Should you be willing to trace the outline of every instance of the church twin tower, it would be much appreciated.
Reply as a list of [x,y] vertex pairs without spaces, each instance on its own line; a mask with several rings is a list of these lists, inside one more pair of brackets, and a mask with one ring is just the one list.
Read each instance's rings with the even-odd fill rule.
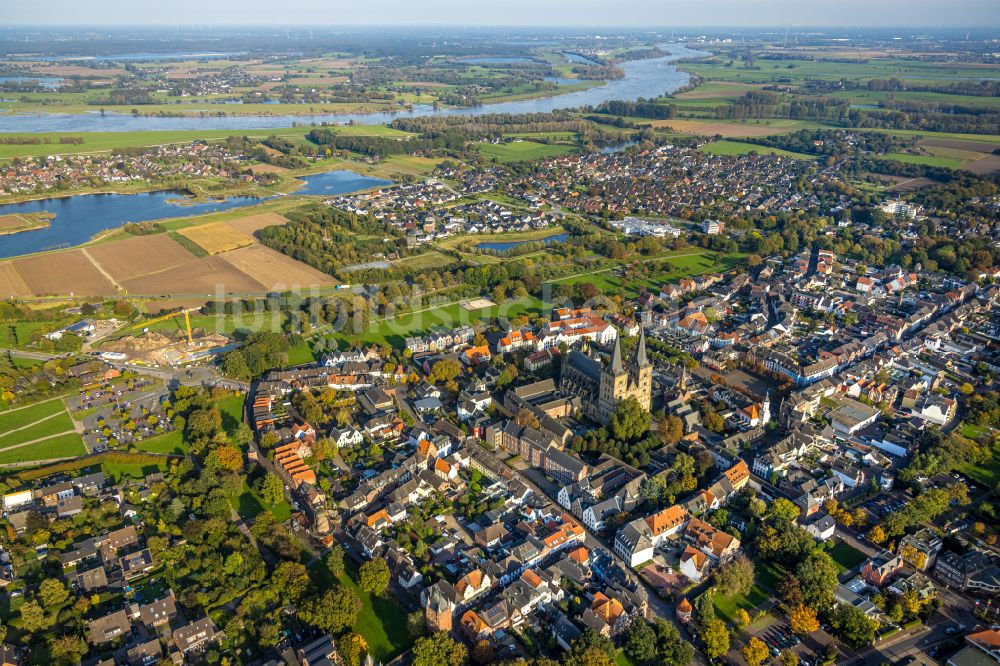
[[619,401],[633,398],[647,411],[651,411],[652,381],[653,368],[647,356],[644,330],[640,328],[639,341],[627,367],[623,363],[620,342],[616,337],[614,350],[610,368],[601,368],[598,401],[598,420],[603,424],[607,424]]

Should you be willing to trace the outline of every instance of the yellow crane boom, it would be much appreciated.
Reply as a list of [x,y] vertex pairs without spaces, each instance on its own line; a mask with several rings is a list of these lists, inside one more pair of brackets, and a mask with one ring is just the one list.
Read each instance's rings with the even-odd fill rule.
[[189,313],[200,309],[198,308],[189,308],[152,319],[144,321],[132,327],[131,330],[142,328],[146,329],[150,326],[157,323],[171,319],[178,316],[184,315],[186,331],[189,346],[193,346],[193,339]]

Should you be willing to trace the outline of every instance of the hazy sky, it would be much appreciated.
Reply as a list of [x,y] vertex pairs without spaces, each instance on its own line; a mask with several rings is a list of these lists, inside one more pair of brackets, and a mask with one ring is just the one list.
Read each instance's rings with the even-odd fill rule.
[[1000,27],[1000,0],[275,0],[3,0],[2,24],[63,25],[217,24],[314,25],[487,25],[644,26],[773,26],[777,25],[875,27]]

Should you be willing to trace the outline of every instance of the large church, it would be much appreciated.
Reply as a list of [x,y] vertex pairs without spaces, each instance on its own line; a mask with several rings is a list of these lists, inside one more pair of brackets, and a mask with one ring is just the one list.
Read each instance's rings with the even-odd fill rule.
[[619,339],[615,339],[610,367],[600,360],[582,351],[576,350],[570,352],[566,357],[561,370],[560,390],[564,395],[579,396],[582,414],[603,425],[609,423],[612,414],[620,401],[633,397],[648,412],[651,408],[652,384],[652,366],[647,357],[644,331],[640,330],[639,341],[633,354],[626,365],[623,361]]

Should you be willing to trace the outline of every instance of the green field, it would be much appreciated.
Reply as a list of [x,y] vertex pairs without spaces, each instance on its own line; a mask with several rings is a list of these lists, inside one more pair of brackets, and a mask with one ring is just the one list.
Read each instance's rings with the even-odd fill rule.
[[34,423],[43,418],[65,411],[65,407],[61,400],[54,399],[10,411],[0,415],[0,438],[11,431]]
[[346,571],[335,579],[323,562],[316,562],[311,568],[312,577],[320,587],[325,589],[336,582],[353,590],[362,601],[363,606],[352,628],[366,640],[372,657],[379,663],[388,663],[411,647],[413,641],[406,629],[406,609],[388,595],[384,597],[373,596],[362,590],[355,581],[356,573],[356,564],[349,557],[345,559]]
[[905,163],[916,164],[934,167],[940,167],[952,169],[956,169],[960,168],[965,164],[966,160],[951,157],[928,155],[918,155],[907,153],[888,153],[883,157]]
[[[266,138],[272,135],[311,145],[305,137],[312,128],[305,126],[290,128],[235,130],[186,130],[164,131],[108,132],[0,133],[0,159],[29,156],[38,156],[109,151],[118,148],[151,146],[176,143],[186,143],[198,140],[221,140],[231,136],[242,136]],[[409,133],[381,125],[359,125],[330,128],[339,134],[359,136],[407,137]],[[16,144],[2,143],[3,139],[39,140],[38,144]],[[83,144],[59,144],[61,137],[83,138]]]
[[120,482],[122,478],[142,479],[148,474],[160,471],[161,472],[167,469],[166,461],[158,463],[128,463],[104,462],[101,466],[104,473],[116,483]]
[[[735,620],[736,612],[740,609],[746,610],[752,615],[752,611],[770,598],[784,574],[776,565],[758,563],[756,567],[757,573],[755,582],[749,593],[745,595],[737,594],[725,594],[715,593],[711,599],[718,614],[730,622]],[[712,590],[704,593],[709,594]]]
[[868,559],[866,555],[845,542],[839,541],[829,552],[841,574],[856,567]]
[[717,58],[710,62],[683,64],[680,69],[697,74],[702,78],[714,82],[726,81],[749,83],[786,83],[797,84],[807,79],[848,80],[863,82],[873,78],[884,79],[916,79],[923,83],[930,81],[950,82],[976,80],[1000,76],[1000,67],[980,67],[958,63],[927,63],[896,58],[876,59],[854,62],[813,59],[780,60],[757,60],[753,69],[746,69],[739,60],[726,67],[727,58]]
[[970,463],[965,463],[957,467],[956,470],[975,482],[986,487],[988,489],[995,489],[1000,481],[1000,455],[994,453],[991,459],[979,465],[974,465]]
[[136,447],[139,451],[152,453],[169,454],[186,455],[189,449],[187,444],[184,440],[183,435],[180,431],[175,430],[171,432],[146,439],[136,443]]
[[433,307],[387,319],[373,321],[361,331],[341,331],[331,335],[335,340],[342,341],[349,345],[358,341],[370,344],[386,344],[396,347],[402,346],[406,337],[426,332],[437,326],[455,327],[464,324],[472,324],[491,319],[497,316],[511,317],[523,314],[534,316],[543,314],[541,301],[533,298],[511,300],[499,305],[477,310],[467,311],[457,303]]
[[29,446],[6,450],[0,450],[0,464],[4,464],[73,457],[84,455],[86,451],[81,436],[75,433],[67,433]]
[[[23,429],[7,431],[0,433],[0,451],[16,445],[63,433],[74,432],[74,423],[67,412],[63,411],[61,413],[57,412],[53,416],[47,417],[31,426]],[[32,448],[27,446],[26,450]]]
[[565,154],[576,149],[572,146],[557,144],[543,144],[532,141],[521,140],[508,143],[495,144],[486,142],[482,142],[475,144],[484,155],[500,163],[504,163],[533,160]]
[[700,151],[718,155],[743,155],[752,153],[761,154],[767,154],[788,157],[805,160],[815,160],[814,156],[777,148],[736,141],[723,140],[705,144],[699,147]]
[[48,331],[46,327],[55,325],[39,322],[20,322],[11,324],[9,323],[0,324],[0,347],[7,348],[24,348],[31,342],[33,334],[37,331],[43,330]]
[[627,295],[636,296],[642,289],[658,293],[663,284],[682,277],[729,270],[735,267],[742,258],[743,254],[719,255],[707,250],[682,250],[675,253],[657,257],[655,261],[668,261],[672,268],[649,275],[639,275],[623,278],[615,276],[609,269],[603,269],[597,272],[570,276],[553,280],[551,284],[575,284],[588,282],[594,285],[601,292],[607,294],[616,293],[624,287]]

